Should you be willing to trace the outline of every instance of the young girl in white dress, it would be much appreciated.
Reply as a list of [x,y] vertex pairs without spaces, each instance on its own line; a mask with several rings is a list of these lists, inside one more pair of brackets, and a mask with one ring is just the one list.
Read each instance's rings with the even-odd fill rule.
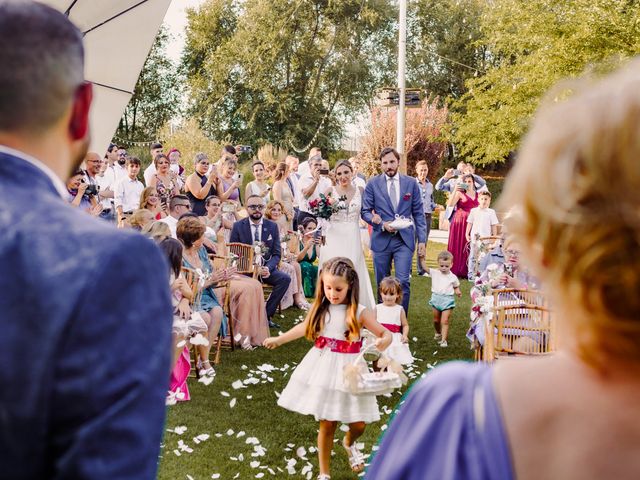
[[303,336],[314,342],[314,347],[307,353],[293,373],[288,384],[279,397],[278,405],[292,411],[307,415],[313,415],[320,423],[318,436],[319,480],[329,479],[331,453],[335,431],[339,422],[349,424],[349,429],[342,442],[353,472],[361,472],[364,468],[364,458],[355,441],[364,433],[365,424],[378,421],[380,416],[375,396],[369,395],[356,396],[350,393],[343,379],[344,367],[352,363],[359,354],[362,343],[360,335],[362,328],[366,328],[379,338],[376,343],[378,350],[384,350],[391,342],[392,338],[389,332],[376,321],[374,313],[358,303],[359,293],[359,280],[353,264],[347,257],[337,257],[326,261],[321,272],[315,300],[305,320],[281,336],[267,338],[263,344],[266,348],[272,349]]
[[409,349],[408,342],[409,327],[405,313],[401,303],[402,301],[402,290],[401,285],[398,279],[394,277],[389,276],[380,281],[379,290],[383,303],[376,305],[376,321],[391,332],[393,339],[391,344],[385,352],[388,357],[404,365],[412,364],[414,359]]

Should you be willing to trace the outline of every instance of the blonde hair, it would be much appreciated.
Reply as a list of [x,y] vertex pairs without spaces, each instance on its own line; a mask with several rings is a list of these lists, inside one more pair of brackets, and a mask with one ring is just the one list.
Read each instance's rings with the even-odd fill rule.
[[399,281],[396,277],[388,276],[382,279],[379,285],[379,292],[385,294],[391,293],[396,294],[396,304],[402,304],[403,293],[401,285]]
[[357,314],[359,297],[359,282],[357,273],[351,260],[345,257],[335,257],[325,261],[319,274],[314,302],[307,316],[307,324],[305,335],[309,340],[315,341],[322,331],[324,327],[325,317],[328,313],[330,303],[324,293],[324,275],[331,275],[344,278],[349,285],[347,293],[347,311],[346,316],[347,330],[345,333],[345,339],[349,341],[357,341],[360,337],[360,326]]
[[453,257],[454,258],[452,253],[446,250],[440,252],[437,257],[437,260],[449,261],[453,261]]
[[542,108],[536,116],[505,187],[500,203],[517,207],[518,213],[507,220],[508,232],[521,242],[523,260],[539,278],[556,303],[588,315],[587,322],[577,323],[578,317],[561,319],[573,323],[578,352],[585,361],[596,366],[603,365],[608,356],[640,363],[640,261],[640,179],[638,161],[640,157],[640,63],[636,60],[630,66],[575,94],[566,101]]
[[171,237],[171,230],[168,224],[164,222],[160,221],[154,221],[143,226],[141,232],[152,239],[157,243],[158,243],[165,239]]
[[265,217],[270,220],[273,220],[272,216],[272,212],[275,206],[280,206],[281,210],[282,210],[282,214],[285,218],[285,219],[289,220],[289,218],[285,209],[284,205],[281,201],[277,200],[272,200],[266,205],[265,210]]
[[134,228],[140,230],[148,223],[150,223],[154,221],[153,213],[147,209],[136,209],[128,219],[130,225]]
[[[139,205],[141,209],[146,209],[148,205],[148,200],[149,196],[153,193],[157,193],[157,191],[156,187],[146,187],[141,193],[141,195]],[[160,203],[158,200],[158,204]]]

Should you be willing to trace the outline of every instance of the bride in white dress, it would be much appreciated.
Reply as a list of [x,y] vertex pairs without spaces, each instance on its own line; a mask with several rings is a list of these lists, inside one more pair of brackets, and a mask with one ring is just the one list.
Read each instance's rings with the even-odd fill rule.
[[340,210],[332,215],[328,227],[324,229],[325,245],[320,249],[319,270],[321,270],[323,263],[333,257],[348,257],[353,263],[359,278],[359,303],[370,309],[374,309],[376,304],[369,275],[362,248],[359,225],[363,190],[352,185],[353,171],[352,167],[347,160],[338,162],[334,171],[337,185],[324,194],[331,193],[334,198],[346,196],[345,204],[348,208]]

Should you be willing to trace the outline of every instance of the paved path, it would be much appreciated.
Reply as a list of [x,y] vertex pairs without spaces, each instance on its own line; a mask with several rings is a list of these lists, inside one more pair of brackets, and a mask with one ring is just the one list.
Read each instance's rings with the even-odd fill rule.
[[445,230],[438,230],[432,229],[430,232],[429,237],[429,241],[435,242],[437,243],[448,244],[448,240],[449,232]]

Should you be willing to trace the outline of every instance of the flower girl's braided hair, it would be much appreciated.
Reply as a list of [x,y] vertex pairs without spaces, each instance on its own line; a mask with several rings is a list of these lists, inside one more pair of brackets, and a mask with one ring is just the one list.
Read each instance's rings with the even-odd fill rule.
[[334,257],[323,264],[322,269],[319,275],[316,293],[315,300],[307,316],[307,326],[305,334],[306,338],[313,341],[319,336],[323,329],[324,325],[325,316],[328,312],[330,304],[324,293],[324,282],[323,278],[326,274],[344,278],[348,284],[346,321],[348,329],[345,333],[346,339],[350,341],[357,341],[360,336],[360,326],[357,315],[359,295],[359,283],[358,276],[352,261],[344,257]]

